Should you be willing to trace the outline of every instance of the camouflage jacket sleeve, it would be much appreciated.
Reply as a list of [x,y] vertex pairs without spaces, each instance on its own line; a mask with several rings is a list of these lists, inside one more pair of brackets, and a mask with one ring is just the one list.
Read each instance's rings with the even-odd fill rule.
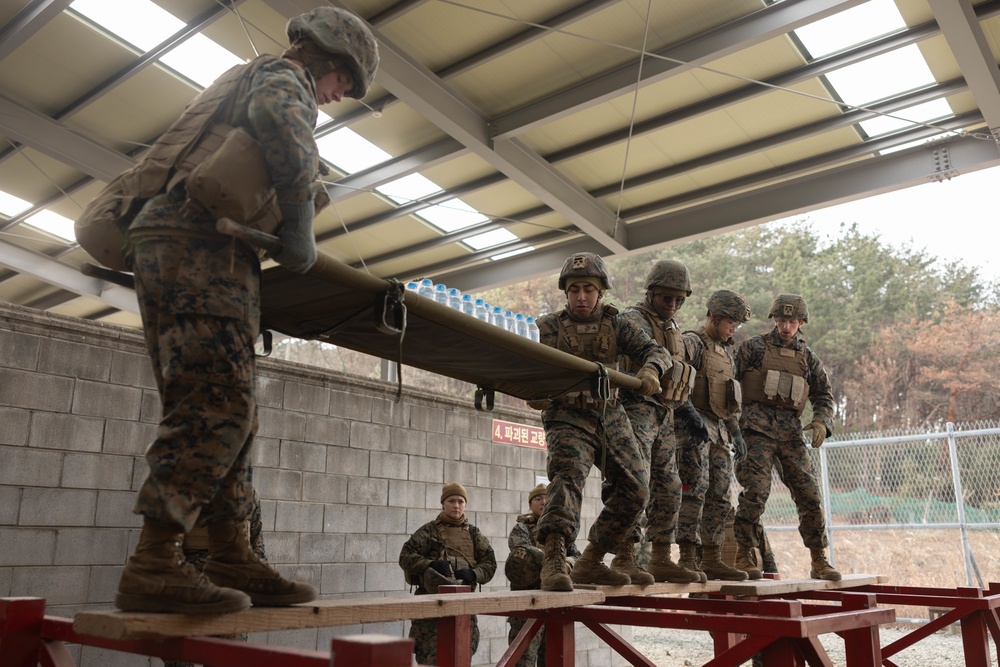
[[540,316],[536,322],[539,332],[539,342],[554,348],[558,346],[558,328],[559,328],[557,315],[552,313]]
[[313,133],[318,115],[314,81],[305,70],[282,58],[264,64],[254,76],[245,105],[249,127],[260,144],[279,202],[307,202],[312,196],[312,185],[317,177],[319,164],[318,151]]
[[831,384],[824,366],[819,358],[808,346],[805,347],[809,372],[809,384],[810,388],[809,397],[813,413],[813,421],[821,421],[826,427],[828,436],[833,433],[833,420],[834,398]]
[[515,523],[508,537],[508,545],[511,552],[520,547],[524,547],[529,553],[540,554],[541,550],[537,545],[534,539],[532,527],[528,522],[522,519],[523,514]]
[[476,526],[470,524],[469,526],[474,547],[474,553],[477,563],[474,569],[476,576],[477,583],[481,584],[485,584],[491,581],[495,574],[497,569],[497,564],[494,551],[489,541]]
[[697,370],[701,370],[704,347],[704,343],[695,331],[685,331],[682,335],[685,353],[685,361],[691,365]]
[[442,557],[444,545],[438,538],[433,522],[428,522],[414,532],[401,549],[398,562],[404,573],[408,582],[418,581],[433,560],[437,560]]
[[619,315],[615,320],[616,331],[620,348],[619,352],[628,355],[637,366],[651,365],[657,369],[659,376],[672,366],[672,362],[666,350],[641,328],[630,320]]

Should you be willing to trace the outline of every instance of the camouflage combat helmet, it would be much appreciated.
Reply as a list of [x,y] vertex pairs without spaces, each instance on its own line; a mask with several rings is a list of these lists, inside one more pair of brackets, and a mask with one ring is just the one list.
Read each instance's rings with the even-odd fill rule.
[[644,284],[646,290],[656,287],[684,291],[688,297],[692,292],[689,272],[685,264],[676,260],[659,260],[653,264],[646,276]]
[[779,294],[772,303],[770,310],[768,314],[768,318],[776,317],[795,318],[801,319],[804,323],[808,323],[808,312],[805,300],[800,296],[792,294]]
[[310,39],[321,49],[332,55],[343,57],[351,71],[354,82],[353,87],[345,93],[350,98],[361,99],[366,95],[374,79],[379,62],[379,58],[376,40],[365,22],[349,11],[337,7],[321,6],[291,19],[288,24],[286,30],[290,44],[294,44],[304,38]]
[[586,277],[599,279],[603,290],[611,290],[611,280],[604,260],[598,254],[585,252],[572,255],[565,261],[559,275],[558,284],[559,289],[565,291],[571,282],[568,278],[581,278]]
[[733,320],[740,323],[747,322],[750,318],[751,312],[748,303],[742,295],[730,290],[718,290],[711,295],[707,303],[707,311],[709,315],[716,315]]

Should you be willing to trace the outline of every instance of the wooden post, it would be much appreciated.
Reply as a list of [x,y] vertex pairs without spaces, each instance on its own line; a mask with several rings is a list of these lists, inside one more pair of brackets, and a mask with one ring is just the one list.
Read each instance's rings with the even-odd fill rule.
[[45,609],[45,600],[41,598],[26,598],[0,598],[0,662],[5,667],[36,667],[39,662],[39,652],[41,644],[41,635]]
[[332,639],[330,667],[411,667],[413,656],[413,640],[388,635],[374,634],[344,636]]
[[[468,615],[439,618],[437,622],[437,665],[441,667],[469,667],[471,663],[471,633],[472,617]],[[438,593],[442,594],[453,593],[469,593],[473,589],[468,585],[445,585],[438,587]]]

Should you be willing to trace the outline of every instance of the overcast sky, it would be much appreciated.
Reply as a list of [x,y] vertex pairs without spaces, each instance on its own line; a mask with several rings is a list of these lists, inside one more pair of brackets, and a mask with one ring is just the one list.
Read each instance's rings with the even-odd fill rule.
[[857,222],[862,232],[878,234],[886,245],[898,247],[909,241],[915,249],[924,249],[931,255],[946,259],[962,259],[966,265],[979,267],[982,278],[989,280],[1000,280],[1000,234],[998,196],[1000,192],[1000,166],[967,174],[939,183],[930,183],[811,212],[793,219],[809,219],[820,234],[837,234],[841,222]]

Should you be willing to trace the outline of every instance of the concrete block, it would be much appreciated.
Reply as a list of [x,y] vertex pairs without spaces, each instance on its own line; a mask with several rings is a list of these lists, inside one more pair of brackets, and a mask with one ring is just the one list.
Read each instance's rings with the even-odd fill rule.
[[390,427],[382,425],[360,422],[351,422],[350,446],[353,448],[377,451],[388,451],[390,440]]
[[138,491],[149,473],[149,468],[147,463],[144,458],[137,457],[133,459],[133,465],[132,488],[133,491]]
[[114,350],[111,354],[110,383],[142,388],[155,391],[157,387],[150,360],[147,355]]
[[520,458],[518,450],[522,446],[496,443],[493,443],[491,449],[491,463],[494,465],[509,467],[516,467],[520,465]]
[[479,440],[469,439],[463,439],[461,442],[461,459],[464,461],[469,461],[477,463],[490,463],[492,458],[491,450],[493,446],[492,443]]
[[405,480],[408,476],[408,466],[410,457],[404,454],[399,454],[377,451],[372,451],[370,457],[370,476],[380,478],[386,478],[398,480]]
[[350,534],[346,536],[344,562],[359,562],[366,563],[383,562],[387,560],[385,536],[376,534]]
[[305,441],[347,448],[350,444],[351,428],[348,420],[338,417],[315,416],[309,418],[306,423]]
[[47,605],[74,604],[82,604],[87,602],[87,594],[89,582],[89,567],[77,566],[49,567],[32,567],[14,568],[10,596],[21,597],[41,597],[46,599]]
[[[427,484],[416,482],[396,480],[389,480],[388,504],[390,507],[413,508],[424,507],[428,488]],[[440,485],[435,486],[440,492]]]
[[17,519],[20,507],[22,489],[18,487],[8,486],[0,486],[0,526],[8,525],[12,526],[17,524]]
[[79,660],[77,664],[80,667],[160,667],[162,662],[154,658],[147,658],[109,649],[98,648],[91,646],[81,646]]
[[388,480],[384,479],[364,478],[350,478],[348,488],[348,503],[356,505],[381,506],[386,506],[388,499]]
[[492,511],[507,514],[516,514],[528,512],[527,490],[522,492],[511,490],[504,490],[494,488],[491,493],[492,497]]
[[377,591],[404,591],[408,588],[406,584],[403,572],[397,563],[367,563],[365,567],[365,580],[364,587],[366,592]]
[[445,409],[437,408],[421,405],[411,405],[410,414],[410,428],[415,430],[432,432],[433,433],[446,433]]
[[435,518],[440,511],[440,504],[438,504],[438,511],[414,509],[408,509],[407,512],[406,526],[405,530],[407,535],[411,535],[422,526]]
[[284,386],[283,409],[323,415],[329,414],[331,391],[326,387],[286,381]]
[[136,528],[141,527],[142,517],[133,512],[137,496],[134,491],[112,491],[104,490],[98,492],[97,509],[94,525],[103,527]]
[[445,425],[444,432],[456,436],[468,438],[475,438],[479,437],[478,430],[478,426],[481,421],[485,421],[490,424],[493,420],[477,414],[464,411],[454,410],[445,412]]
[[345,392],[331,391],[329,412],[330,416],[342,417],[353,421],[372,422],[372,407],[373,399],[369,396]]
[[61,485],[64,488],[129,490],[131,486],[131,479],[133,466],[132,457],[116,456],[105,456],[97,454],[76,454],[70,453],[65,455]]
[[476,512],[475,523],[482,533],[492,541],[501,540],[506,540],[509,534],[506,524],[506,515],[493,512]]
[[301,563],[321,563],[344,562],[345,546],[345,536],[338,534],[328,534],[306,533],[301,535],[299,548]]
[[398,562],[398,557],[401,552],[403,546],[410,536],[410,533],[401,533],[399,534],[390,534],[386,535],[386,548],[387,560]]
[[255,379],[255,395],[258,405],[262,407],[276,408],[281,409],[284,395],[284,380],[271,376],[258,373]]
[[368,507],[361,505],[326,505],[324,509],[324,533],[361,533],[366,532]]
[[477,477],[477,467],[475,463],[462,460],[444,460],[444,482],[449,483],[453,481],[457,481],[467,486],[474,485]]
[[434,458],[438,458],[446,460],[459,460],[461,457],[461,439],[456,436],[445,434],[434,434],[427,440],[426,451],[426,456]]
[[524,490],[525,493],[536,485],[538,476],[545,477],[546,474],[543,468],[541,472],[530,469],[512,468],[514,469],[508,469],[507,478],[508,488],[514,490]]
[[70,490],[55,488],[25,488],[21,504],[20,524],[26,526],[93,526],[95,519],[97,492],[89,490]]
[[0,445],[23,445],[27,444],[29,435],[29,424],[32,413],[27,410],[10,408],[0,408]]
[[43,450],[33,450],[21,447],[0,446],[0,485],[58,487],[61,471],[63,455],[58,452]]
[[277,501],[260,498],[260,495],[258,491],[258,496],[260,499],[261,517],[262,529],[264,531],[273,532],[275,520]]
[[134,456],[143,456],[148,447],[155,439],[157,435],[157,425],[153,423],[146,423],[134,421],[107,420],[105,424],[102,451],[107,454],[118,454]]
[[280,564],[274,567],[282,576],[290,579],[307,583],[313,586],[318,591],[321,586],[321,574],[322,568],[320,564],[308,564],[294,563],[292,564]]
[[73,402],[74,381],[72,378],[40,374],[5,368],[0,368],[0,406],[15,407],[55,412],[69,412]]
[[326,446],[290,440],[283,440],[280,446],[279,467],[287,469],[318,472],[324,472],[326,468]]
[[344,475],[336,475],[321,473],[311,473],[307,472],[302,475],[303,490],[302,495],[302,500],[310,502],[329,503],[345,503],[347,499],[348,477]]
[[301,536],[294,532],[266,532],[262,535],[266,553],[269,563],[300,563],[300,556],[299,549]]
[[278,502],[276,507],[275,526],[276,531],[297,532],[312,532],[319,533],[323,532],[324,505],[317,503],[291,502]]
[[371,401],[371,416],[370,420],[374,423],[383,424],[400,427],[407,427],[409,424],[411,404],[404,400],[398,403],[394,400],[387,400],[374,397]]
[[37,370],[42,373],[106,382],[109,378],[113,351],[109,349],[52,338],[45,338],[40,342],[38,358]]
[[342,594],[352,592],[363,592],[367,591],[365,577],[365,563],[327,563],[322,566],[322,581],[320,591],[322,595]]
[[136,388],[82,380],[76,380],[73,396],[73,414],[103,417],[112,419],[139,420],[143,391]]
[[11,587],[13,576],[13,568],[9,568],[0,567],[0,597],[11,597]]
[[519,468],[539,471],[539,474],[545,474],[547,466],[548,450],[529,447],[517,447],[517,451],[520,457]]
[[282,439],[304,441],[307,418],[306,414],[268,408],[259,408],[259,425],[258,434],[263,437],[272,437],[278,439]]
[[378,534],[382,535],[401,532],[406,524],[407,509],[400,507],[370,507],[368,510],[368,519],[366,529],[366,534]]
[[429,458],[422,456],[409,456],[409,471],[408,478],[412,481],[426,482],[430,483],[439,484],[443,483],[443,477],[444,463],[442,460]]
[[506,489],[507,485],[506,473],[507,469],[501,466],[481,464],[476,464],[476,486],[502,489]]
[[251,453],[254,469],[266,467],[275,468],[279,467],[280,453],[280,440],[275,438],[271,438],[255,436]]
[[0,330],[0,367],[14,368],[34,371],[37,367],[39,348],[42,341],[40,337],[24,333],[5,330]]
[[122,565],[114,565],[110,566],[95,566],[91,568],[87,598],[88,604],[95,604],[108,605],[113,604],[123,567]]
[[354,449],[347,447],[328,447],[326,451],[327,459],[326,470],[349,476],[368,476],[370,463],[370,452],[366,450]]
[[310,628],[309,629],[293,630],[289,630],[268,633],[268,639],[267,643],[271,645],[306,650],[314,650],[316,645],[316,629]]
[[142,395],[140,411],[140,421],[147,423],[157,423],[161,420],[162,414],[162,409],[160,397],[157,391],[144,390]]
[[254,470],[254,485],[260,496],[278,500],[301,500],[302,488],[302,473],[297,471],[262,468]]
[[0,551],[0,567],[49,565],[54,562],[55,554],[56,530],[52,529],[21,528],[15,527],[0,527],[0,544],[4,545]]
[[413,431],[403,428],[392,428],[390,431],[390,442],[389,451],[417,456],[424,456],[426,453],[427,441],[427,433],[420,431]]
[[55,565],[118,565],[124,563],[128,555],[128,540],[129,534],[127,530],[83,528],[63,528],[58,531],[55,554]]

